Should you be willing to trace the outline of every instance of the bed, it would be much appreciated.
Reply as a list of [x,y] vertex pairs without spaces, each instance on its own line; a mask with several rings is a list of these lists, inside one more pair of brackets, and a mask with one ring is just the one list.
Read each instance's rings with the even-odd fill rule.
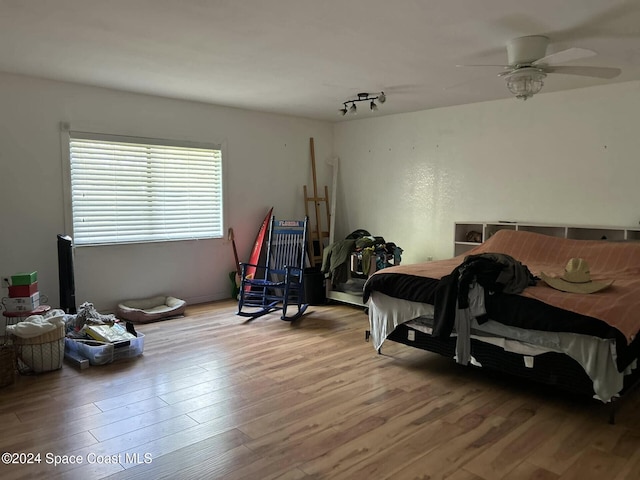
[[[605,403],[611,403],[637,383],[640,340],[637,334],[640,329],[640,242],[620,242],[565,239],[526,231],[500,230],[482,244],[460,256],[445,260],[392,267],[376,272],[365,283],[363,298],[368,307],[371,341],[378,352],[385,341],[390,340],[450,357],[461,363],[501,371],[568,390],[581,395],[589,395]],[[456,298],[468,297],[468,303],[481,302],[481,315],[468,315],[467,320],[458,322],[458,305],[454,327],[443,328],[443,285],[460,276],[458,268],[469,258],[490,257],[496,254],[507,256],[528,269],[531,282],[517,294],[490,288],[475,290],[476,282]],[[587,260],[593,281],[614,282],[611,286],[595,293],[568,293],[553,288],[539,278],[541,273],[560,274],[571,257]]]

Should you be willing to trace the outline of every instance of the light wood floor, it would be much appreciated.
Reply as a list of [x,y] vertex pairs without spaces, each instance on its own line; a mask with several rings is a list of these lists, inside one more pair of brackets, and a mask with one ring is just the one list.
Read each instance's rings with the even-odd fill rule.
[[[20,376],[15,385],[0,389],[0,452],[27,452],[41,455],[39,463],[28,465],[0,465],[0,478],[129,479],[227,479],[413,479],[489,480],[502,479],[640,479],[640,394],[636,391],[621,402],[616,425],[607,424],[608,409],[594,401],[583,401],[474,369],[461,367],[438,355],[387,342],[380,356],[363,337],[369,321],[361,309],[340,305],[316,307],[294,326],[273,315],[247,323],[235,314],[235,305],[232,301],[189,307],[187,317],[138,327],[146,335],[143,357],[79,371],[66,363],[62,370],[34,376]],[[67,463],[53,467],[54,454]],[[68,464],[70,458],[79,459],[81,464]]]

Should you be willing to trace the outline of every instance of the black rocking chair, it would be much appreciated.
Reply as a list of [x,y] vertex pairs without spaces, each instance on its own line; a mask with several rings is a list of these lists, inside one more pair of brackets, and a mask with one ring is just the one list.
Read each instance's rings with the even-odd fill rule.
[[[307,260],[306,255],[307,233],[307,217],[302,220],[277,220],[272,216],[270,224],[265,264],[257,264],[241,263],[241,280],[238,310],[237,314],[244,317],[257,318],[276,310],[282,310],[281,320],[293,321],[301,317],[305,312],[308,306],[304,301],[304,268]],[[246,272],[249,266],[255,267],[255,274],[247,276]],[[287,316],[288,307],[296,307],[296,311],[292,316]]]

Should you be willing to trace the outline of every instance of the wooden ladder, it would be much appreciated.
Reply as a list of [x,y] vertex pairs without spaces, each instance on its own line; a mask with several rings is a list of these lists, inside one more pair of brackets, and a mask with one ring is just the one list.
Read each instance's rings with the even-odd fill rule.
[[[308,237],[308,253],[312,267],[320,267],[322,263],[324,244],[325,239],[329,239],[330,235],[329,229],[331,214],[328,199],[328,187],[324,186],[324,197],[318,196],[315,162],[314,139],[310,137],[310,148],[313,179],[313,196],[308,195],[307,185],[304,185],[305,207],[306,215],[311,219],[309,212],[309,203],[313,202],[314,208],[315,222],[310,221],[310,229]],[[321,211],[321,203],[325,204],[327,230],[323,230],[323,225]]]

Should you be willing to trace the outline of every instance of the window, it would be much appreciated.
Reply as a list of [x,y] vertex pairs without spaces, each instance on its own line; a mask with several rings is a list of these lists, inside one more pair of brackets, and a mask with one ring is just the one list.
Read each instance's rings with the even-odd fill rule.
[[178,144],[162,140],[116,136],[70,131],[69,136],[71,195],[74,244],[83,245],[162,241],[188,239],[221,238],[223,229],[222,154],[220,146]]

